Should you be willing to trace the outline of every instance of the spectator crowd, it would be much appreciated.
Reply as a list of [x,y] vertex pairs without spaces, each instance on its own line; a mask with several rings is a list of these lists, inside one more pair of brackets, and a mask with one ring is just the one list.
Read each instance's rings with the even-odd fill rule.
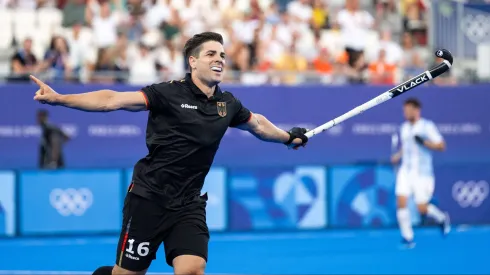
[[[293,85],[306,82],[311,83],[339,84],[350,83],[392,84],[420,73],[435,62],[432,51],[428,46],[428,0],[187,0],[0,0],[0,24],[5,23],[12,29],[1,35],[7,38],[12,37],[7,46],[15,49],[9,59],[9,81],[26,81],[28,74],[33,73],[57,81],[104,83],[120,82],[139,85],[179,78],[184,75],[187,69],[182,52],[184,42],[194,34],[205,31],[214,31],[223,35],[227,54],[227,67],[226,82],[250,84],[280,83]],[[450,76],[440,79],[441,83],[451,84],[455,81]]]

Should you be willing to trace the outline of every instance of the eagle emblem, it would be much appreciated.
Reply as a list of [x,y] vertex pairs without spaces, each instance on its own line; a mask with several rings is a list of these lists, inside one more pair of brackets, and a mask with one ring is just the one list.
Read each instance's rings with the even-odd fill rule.
[[221,117],[225,117],[227,115],[226,102],[217,102],[217,109],[218,113]]

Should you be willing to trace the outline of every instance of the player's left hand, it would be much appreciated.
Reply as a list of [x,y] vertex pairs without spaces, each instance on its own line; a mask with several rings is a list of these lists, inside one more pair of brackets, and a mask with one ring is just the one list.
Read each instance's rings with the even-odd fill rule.
[[420,145],[425,145],[425,140],[420,136],[417,135],[414,137],[416,142]]
[[52,88],[45,83],[34,76],[30,75],[31,80],[33,80],[39,87],[39,88],[35,94],[34,99],[34,100],[38,101],[43,104],[55,105],[58,103],[59,95],[59,94],[55,92]]
[[290,136],[289,140],[284,144],[288,146],[288,148],[291,144],[296,145],[292,148],[296,150],[300,147],[304,147],[308,141],[308,137],[304,134],[309,130],[305,129],[307,128],[293,127],[288,132]]

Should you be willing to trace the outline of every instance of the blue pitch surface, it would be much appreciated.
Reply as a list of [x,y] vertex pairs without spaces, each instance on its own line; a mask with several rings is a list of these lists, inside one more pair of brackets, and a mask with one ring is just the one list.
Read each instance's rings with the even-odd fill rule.
[[[399,247],[399,233],[396,229],[376,230],[331,230],[322,232],[238,234],[212,234],[209,263],[206,272],[210,274],[222,273],[231,274],[490,274],[490,227],[460,228],[454,229],[446,239],[442,238],[437,228],[420,228],[415,230],[417,245],[414,249],[404,250]],[[89,274],[99,266],[113,264],[115,256],[117,237],[96,237],[70,238],[66,237],[7,239],[0,239],[0,274],[48,274]],[[171,273],[172,271],[165,263],[163,249],[160,248],[157,257],[149,271],[153,273]]]

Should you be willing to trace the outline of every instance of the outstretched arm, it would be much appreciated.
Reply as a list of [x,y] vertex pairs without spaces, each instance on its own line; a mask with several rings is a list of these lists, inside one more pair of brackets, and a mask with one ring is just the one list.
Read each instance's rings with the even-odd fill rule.
[[395,165],[399,163],[402,157],[402,150],[399,150],[399,151],[392,155],[391,160],[392,164],[396,164]]
[[250,118],[248,122],[242,124],[237,126],[237,128],[247,131],[251,133],[256,137],[263,141],[279,143],[286,143],[289,139],[290,135],[285,131],[279,128],[272,123],[265,117],[263,115],[259,114],[252,113]]
[[146,98],[140,91],[130,92],[118,92],[111,90],[101,90],[79,94],[63,95],[56,93],[53,89],[43,82],[32,75],[31,78],[39,87],[39,89],[34,97],[35,100],[52,105],[59,105],[75,109],[91,112],[108,112],[117,110],[138,111],[147,110],[147,103]]
[[424,138],[420,136],[415,136],[415,140],[420,144],[428,148],[429,149],[436,151],[445,151],[446,147],[446,144],[441,134],[436,126],[433,122],[428,122],[428,123],[425,128],[426,132],[426,138]]
[[423,139],[423,138],[419,136],[415,136],[416,141],[420,144],[432,150],[437,151],[444,151],[446,147],[446,145],[444,141],[442,139],[437,141],[432,141],[428,139]]
[[245,123],[238,125],[237,128],[248,131],[261,140],[269,142],[279,143],[288,144],[286,145],[293,144],[297,145],[295,149],[300,145],[305,145],[308,139],[304,134],[306,133],[306,129],[302,128],[294,128],[289,131],[288,132],[277,127],[264,116],[260,114],[251,113],[251,118]]
[[99,90],[80,94],[62,95],[58,95],[57,101],[57,105],[61,105],[67,107],[80,110],[92,112],[107,112],[119,110],[134,111],[139,111],[146,110],[146,103],[144,95],[140,92],[118,92],[111,90]]
[[427,142],[423,143],[430,149],[437,151],[445,151],[446,147],[446,143],[444,141],[438,142],[425,141]]

